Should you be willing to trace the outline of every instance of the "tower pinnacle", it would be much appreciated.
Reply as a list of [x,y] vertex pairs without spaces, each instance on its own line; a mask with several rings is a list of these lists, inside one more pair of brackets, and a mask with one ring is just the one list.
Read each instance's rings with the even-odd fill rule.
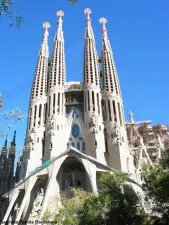
[[58,25],[62,25],[62,21],[63,23],[62,18],[64,16],[64,12],[62,10],[58,10],[60,11],[57,11],[56,15],[59,17],[58,24]]
[[105,25],[107,23],[107,19],[103,17],[102,18],[101,17],[99,21],[100,23],[101,25],[102,23],[102,33],[103,37],[107,37],[107,31]]
[[50,28],[51,27],[49,23],[48,22],[44,22],[43,25],[43,27],[45,30],[43,37],[43,41],[47,41],[47,38],[49,34],[48,32],[48,28]]
[[93,31],[91,25],[91,21],[90,16],[91,12],[92,14],[91,9],[87,8],[84,10],[84,14],[86,15],[86,29],[85,38],[89,38],[94,40],[94,36]]
[[43,36],[43,38],[39,54],[40,55],[43,57],[47,57],[47,58],[49,57],[48,42],[48,37],[49,33],[48,32],[48,28],[50,28],[50,24],[48,22],[44,22],[43,24],[43,28],[45,29]]
[[91,23],[90,15],[92,12],[90,8],[86,8],[84,11],[84,13],[86,16],[86,23],[88,27]]
[[62,17],[64,16],[64,12],[60,10],[59,11],[58,10],[56,14],[58,17],[58,27],[55,38],[56,40],[64,42],[62,41],[64,41],[62,27],[63,22]]

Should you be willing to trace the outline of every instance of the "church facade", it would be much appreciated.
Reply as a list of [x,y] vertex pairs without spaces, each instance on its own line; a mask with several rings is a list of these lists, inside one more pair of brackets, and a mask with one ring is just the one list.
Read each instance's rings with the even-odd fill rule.
[[[44,30],[43,39],[38,56],[32,88],[29,106],[28,119],[24,151],[23,155],[18,163],[16,171],[17,178],[11,188],[7,191],[2,191],[0,216],[3,221],[33,221],[37,220],[41,221],[46,211],[57,211],[61,205],[60,194],[62,191],[69,194],[72,187],[80,187],[87,191],[97,193],[98,189],[97,181],[102,173],[119,171],[131,174],[129,180],[137,192],[140,192],[141,176],[140,178],[141,166],[144,162],[152,164],[158,160],[165,148],[169,144],[168,139],[169,134],[166,127],[162,126],[155,129],[150,125],[151,121],[145,121],[135,122],[130,112],[131,122],[126,122],[124,116],[124,107],[121,93],[119,80],[110,43],[108,37],[107,30],[105,25],[107,21],[104,17],[100,19],[102,38],[102,56],[98,57],[95,41],[90,18],[91,10],[85,8],[86,24],[84,46],[83,82],[66,82],[66,68],[64,44],[64,38],[62,24],[63,11],[57,11],[58,20],[58,24],[54,40],[53,48],[51,57],[49,59],[48,38],[48,30],[51,25],[47,22],[43,23]],[[98,69],[100,64],[101,71]]]

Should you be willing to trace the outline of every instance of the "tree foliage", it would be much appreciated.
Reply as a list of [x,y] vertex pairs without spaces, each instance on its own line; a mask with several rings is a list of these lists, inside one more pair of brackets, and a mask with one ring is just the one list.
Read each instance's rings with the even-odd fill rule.
[[[8,19],[8,25],[11,27],[15,25],[16,25],[17,28],[20,28],[24,20],[23,16],[21,16],[20,11],[18,14],[18,10],[15,10],[14,7],[14,1],[12,0],[0,0],[0,19],[4,19],[2,18],[7,17]],[[69,2],[74,5],[77,5],[78,4],[78,0],[66,0]]]
[[148,166],[144,168],[144,171],[142,175],[144,179],[144,185],[147,197],[147,199],[151,199],[152,210],[155,216],[160,216],[162,220],[168,224],[169,222],[169,149],[166,149],[164,153],[161,160],[154,167]]
[[10,0],[0,0],[0,18],[3,19],[5,17],[9,18],[8,19],[8,24],[11,28],[14,24],[18,28],[20,27],[23,21],[23,17],[14,9],[13,4],[14,6],[14,1]]
[[101,178],[99,184],[99,188],[100,190],[98,194],[94,194],[86,192],[80,189],[72,189],[73,197],[71,198],[62,198],[64,208],[60,209],[59,214],[53,215],[53,219],[57,224],[62,225],[62,224],[67,225],[132,225],[149,225],[153,222],[150,217],[146,215],[140,203],[140,199],[134,191],[132,187],[127,181],[127,175],[120,173],[116,173],[112,174],[104,174]]

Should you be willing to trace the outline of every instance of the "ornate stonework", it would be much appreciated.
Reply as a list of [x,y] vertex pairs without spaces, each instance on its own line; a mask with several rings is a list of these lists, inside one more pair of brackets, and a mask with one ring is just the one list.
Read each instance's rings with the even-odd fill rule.
[[42,188],[39,189],[41,190],[37,190],[36,193],[35,199],[31,213],[31,217],[39,216],[38,215],[41,209],[44,196],[44,189]]
[[49,121],[48,128],[48,134],[54,136],[55,136],[55,132],[54,132],[56,128],[56,123],[53,115],[52,115]]
[[93,114],[90,119],[89,126],[90,132],[95,133],[99,132],[98,131],[98,119],[96,115],[94,114]]

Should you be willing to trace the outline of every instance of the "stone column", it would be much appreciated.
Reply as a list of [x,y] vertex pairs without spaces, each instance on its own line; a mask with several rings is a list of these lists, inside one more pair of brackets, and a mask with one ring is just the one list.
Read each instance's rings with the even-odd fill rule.
[[[19,213],[18,214],[15,222],[19,221],[22,215],[24,208],[26,204],[26,202],[30,195],[30,193],[33,187],[37,180],[37,177],[34,177],[30,178],[28,182],[29,182],[25,193],[24,197],[22,201],[21,206],[19,210]],[[17,223],[13,224],[15,225],[19,224]]]
[[60,190],[55,190],[54,192],[53,189],[56,185],[58,189],[59,189],[57,182],[56,177],[61,165],[62,165],[63,161],[67,158],[67,155],[66,155],[61,158],[57,160],[53,163],[53,167],[51,173],[50,175],[49,173],[49,180],[48,184],[44,198],[40,214],[39,215],[38,221],[40,221],[42,218],[45,212],[48,205],[48,203],[50,199],[53,195],[50,194],[52,193],[57,193],[57,191],[58,191],[58,194]]
[[97,189],[96,174],[96,165],[91,162],[87,160],[82,158],[81,161],[82,159],[83,164],[88,175],[88,177],[90,181],[92,187],[92,191],[95,193],[97,193]]
[[[10,203],[3,219],[4,223],[5,222],[7,221],[12,209],[15,202],[19,194],[19,190],[17,189],[18,190],[14,190],[12,197],[10,201]],[[1,225],[4,224],[3,222]]]

